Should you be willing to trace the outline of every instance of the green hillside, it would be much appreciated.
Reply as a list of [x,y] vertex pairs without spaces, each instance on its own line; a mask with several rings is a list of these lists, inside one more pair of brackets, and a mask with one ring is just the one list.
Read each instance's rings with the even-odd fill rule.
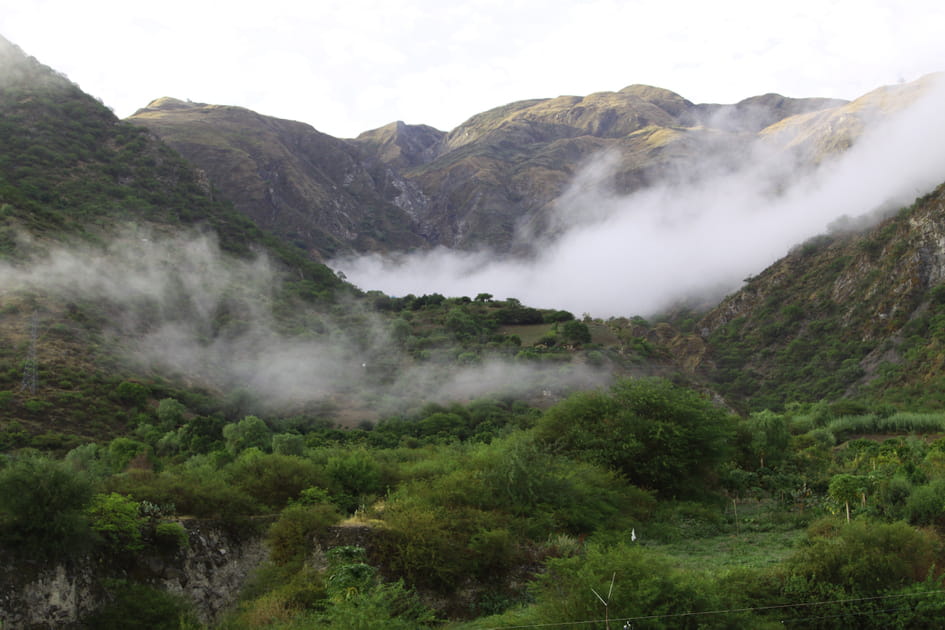
[[851,397],[909,408],[939,409],[944,401],[938,388],[942,378],[941,331],[937,325],[944,287],[939,240],[942,236],[945,187],[941,187],[868,230],[838,230],[800,244],[787,256],[748,281],[697,324],[708,338],[711,379],[722,395],[751,409],[782,409],[786,403]]
[[[707,313],[682,311],[650,320],[630,315],[603,321],[561,310],[533,308],[512,296],[389,295],[350,285],[316,260],[308,245],[264,232],[222,197],[204,175],[152,133],[116,118],[69,81],[0,40],[0,627],[7,628],[267,629],[609,627],[642,628],[926,628],[938,626],[945,610],[945,416],[941,404],[945,186],[867,229],[851,221],[798,247]],[[656,158],[688,141],[670,125],[692,105],[662,90],[634,85],[621,93],[526,102],[484,113],[469,122],[470,137],[397,127],[362,137],[360,146],[431,177],[443,159],[465,176],[441,180],[457,197],[517,176],[510,159],[531,155],[524,168],[596,147],[614,135]],[[776,118],[827,105],[767,98],[740,104],[746,120],[731,124],[753,133]],[[317,135],[308,147],[320,160],[345,147]],[[603,114],[628,100],[636,104],[631,122]],[[221,597],[205,575],[226,579],[232,598]],[[565,131],[547,122],[551,114],[573,116]],[[391,205],[373,225],[380,240]],[[233,127],[227,150],[246,139]],[[251,113],[223,111],[230,123]],[[434,159],[441,142],[455,148]],[[181,104],[192,116],[203,106]]]
[[[265,234],[229,204],[214,200],[211,186],[180,156],[145,131],[117,120],[105,106],[88,96],[67,80],[4,42],[3,88],[0,92],[0,253],[6,266],[2,286],[2,377],[7,432],[48,435],[48,446],[93,436],[102,437],[121,431],[136,409],[114,393],[125,380],[156,377],[135,372],[119,351],[124,339],[143,333],[158,323],[158,300],[173,318],[186,320],[195,288],[163,286],[129,286],[147,279],[149,264],[164,269],[163,280],[183,276],[189,265],[200,263],[179,246],[208,239],[221,267],[245,266],[264,253],[277,277],[285,277],[269,298],[289,314],[294,302],[328,305],[352,290],[324,266],[309,259],[305,253]],[[214,335],[225,335],[238,301],[216,304]],[[24,362],[34,352],[42,395],[24,385]]]

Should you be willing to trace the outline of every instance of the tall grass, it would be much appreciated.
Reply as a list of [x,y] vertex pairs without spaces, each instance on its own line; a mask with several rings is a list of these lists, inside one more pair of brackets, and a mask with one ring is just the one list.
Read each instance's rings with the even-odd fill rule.
[[896,434],[945,432],[945,412],[930,413],[900,412],[886,417],[870,414],[840,417],[828,423],[827,429],[839,437],[853,434],[864,433]]

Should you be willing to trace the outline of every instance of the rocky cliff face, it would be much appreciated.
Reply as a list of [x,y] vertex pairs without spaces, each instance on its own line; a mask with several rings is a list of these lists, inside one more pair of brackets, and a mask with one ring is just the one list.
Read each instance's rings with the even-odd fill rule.
[[200,618],[208,623],[217,619],[220,613],[232,605],[250,573],[269,556],[260,534],[236,537],[217,523],[184,520],[190,539],[190,548],[173,555],[148,555],[140,557],[129,565],[117,567],[96,557],[86,556],[45,565],[6,561],[0,565],[0,625],[4,630],[25,628],[38,629],[55,629],[77,627],[82,618],[93,612],[107,601],[108,595],[103,585],[104,578],[133,579],[180,595],[193,604]]

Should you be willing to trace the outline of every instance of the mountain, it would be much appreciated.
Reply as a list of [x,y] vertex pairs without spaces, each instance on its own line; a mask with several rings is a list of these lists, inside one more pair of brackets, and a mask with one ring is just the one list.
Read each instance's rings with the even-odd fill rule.
[[407,125],[401,120],[376,129],[359,134],[355,142],[364,149],[367,154],[374,156],[382,162],[396,169],[401,170],[422,165],[434,159],[438,153],[446,133],[426,125]]
[[850,148],[869,126],[911,105],[931,88],[934,83],[941,80],[943,76],[939,73],[925,76],[915,81],[895,86],[884,86],[870,92],[849,103],[783,118],[760,131],[765,141],[779,147],[793,150],[806,162],[815,163]]
[[813,165],[850,147],[868,125],[908,105],[926,87],[920,82],[875,91],[851,103],[825,98],[792,99],[774,93],[748,98],[736,104],[696,104],[669,90],[635,84],[618,91],[515,102],[478,114],[448,133],[426,126],[396,122],[343,142],[320,133],[306,125],[268,117],[240,108],[187,103],[168,98],[158,99],[128,119],[151,130],[206,172],[222,196],[262,226],[325,258],[353,252],[394,252],[432,246],[528,254],[537,237],[555,235],[555,210],[576,175],[592,160],[605,153],[615,157],[614,172],[607,182],[615,194],[626,194],[668,177],[705,177],[706,155],[712,155],[715,168],[737,168],[752,158],[752,147],[760,141],[800,163]]
[[[540,235],[556,228],[546,217],[576,172],[592,156],[607,150],[617,157],[613,188],[625,193],[669,172],[683,175],[709,151],[725,166],[745,159],[745,148],[760,140],[814,164],[855,141],[874,119],[906,106],[924,87],[923,82],[878,90],[850,103],[765,95],[730,105],[697,105],[667,90],[635,85],[614,93],[524,101],[479,114],[451,132],[398,122],[349,140],[334,139],[304,124],[270,118],[243,109],[159,99],[124,122],[73,84],[5,42],[0,113],[0,252],[6,264],[0,330],[7,341],[0,358],[7,413],[37,433],[51,417],[60,431],[81,435],[117,430],[112,425],[91,429],[87,418],[109,414],[128,423],[141,409],[117,389],[124,383],[147,382],[150,404],[169,394],[231,417],[246,410],[246,399],[258,398],[257,409],[339,418],[349,424],[378,417],[376,400],[425,399],[468,366],[461,396],[566,364],[571,384],[594,382],[601,374],[677,374],[719,392],[738,408],[778,407],[796,399],[872,396],[891,400],[935,375],[934,345],[914,345],[934,325],[935,259],[940,191],[872,229],[851,222],[798,248],[704,315],[692,313],[652,326],[640,319],[591,322],[584,332],[569,312],[531,309],[512,300],[427,295],[391,298],[374,291],[362,296],[313,259],[348,251],[397,251],[436,244],[527,251],[516,239],[524,232]],[[29,357],[39,344],[43,396],[31,395]]]
[[336,140],[303,124],[271,118],[240,108],[187,103],[168,98],[158,99],[129,118],[129,122],[148,128],[202,169],[223,196],[260,225],[326,258],[348,252],[397,251],[436,245],[465,249],[486,247],[499,252],[528,252],[530,238],[554,230],[548,215],[576,173],[594,156],[609,149],[619,155],[614,191],[626,194],[669,172],[686,172],[708,152],[732,162],[740,160],[759,131],[786,118],[837,107],[844,102],[827,99],[791,99],[776,95],[757,96],[733,105],[694,104],[671,91],[636,84],[620,91],[517,102],[476,115],[447,134],[426,125],[391,124],[346,141]]
[[402,250],[424,245],[413,212],[424,203],[422,192],[391,169],[378,162],[368,164],[355,146],[321,133],[302,123],[267,117],[242,108],[207,105],[161,97],[137,112],[127,121],[150,130],[206,173],[222,195],[261,227],[319,255],[330,256],[352,251]]
[[[129,403],[120,385],[129,380],[158,379],[155,395],[192,384],[203,388],[212,383],[187,365],[185,348],[218,343],[247,325],[244,319],[260,300],[277,302],[290,314],[300,304],[329,304],[351,290],[331,270],[263,231],[227,203],[214,199],[207,178],[147,130],[120,121],[102,104],[4,39],[0,39],[0,334],[0,404],[3,420],[0,436],[51,432],[47,447],[82,436],[111,435],[124,430],[143,402]],[[166,358],[134,361],[146,339],[172,323],[195,322],[196,326],[176,344],[165,343]],[[247,296],[249,281],[261,274],[267,280],[259,295]]]
[[757,275],[701,318],[692,328],[706,341],[707,350],[693,358],[714,388],[731,402],[750,409],[779,409],[791,401],[832,400],[846,396],[937,409],[945,402],[942,388],[945,383],[945,251],[945,184],[915,202],[867,231],[841,225],[831,233],[812,238]]

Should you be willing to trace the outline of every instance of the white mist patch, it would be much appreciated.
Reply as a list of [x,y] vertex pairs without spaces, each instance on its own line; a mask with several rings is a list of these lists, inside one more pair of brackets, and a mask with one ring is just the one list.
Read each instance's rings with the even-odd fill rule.
[[440,293],[451,296],[489,292],[500,298],[514,297],[531,306],[560,308],[598,316],[651,314],[681,299],[735,290],[746,276],[756,274],[799,243],[821,232],[840,217],[864,215],[880,207],[905,205],[945,180],[945,121],[940,113],[945,100],[945,87],[939,79],[920,100],[897,115],[873,127],[847,152],[811,173],[797,170],[792,159],[757,142],[742,166],[733,172],[714,164],[711,156],[705,156],[704,176],[664,182],[626,196],[614,195],[608,188],[607,170],[616,166],[609,156],[591,164],[560,199],[552,224],[562,235],[535,248],[540,252],[534,260],[500,259],[487,253],[462,253],[440,249],[390,260],[375,256],[333,262],[356,285],[394,295]]
[[493,395],[534,395],[546,390],[555,392],[604,383],[608,376],[583,367],[539,366],[508,360],[491,359],[465,366],[430,364],[411,360],[388,334],[389,321],[353,301],[317,308],[293,302],[293,331],[287,332],[274,315],[282,280],[279,272],[265,256],[241,260],[222,253],[213,235],[190,234],[159,238],[140,228],[130,228],[103,247],[59,247],[18,266],[0,264],[0,297],[9,292],[30,292],[78,305],[96,312],[107,323],[104,332],[108,349],[142,372],[156,373],[225,392],[242,389],[251,395],[257,407],[272,413],[292,413],[313,402],[347,400],[362,404],[377,400],[375,411],[401,411],[421,401],[445,403]]

